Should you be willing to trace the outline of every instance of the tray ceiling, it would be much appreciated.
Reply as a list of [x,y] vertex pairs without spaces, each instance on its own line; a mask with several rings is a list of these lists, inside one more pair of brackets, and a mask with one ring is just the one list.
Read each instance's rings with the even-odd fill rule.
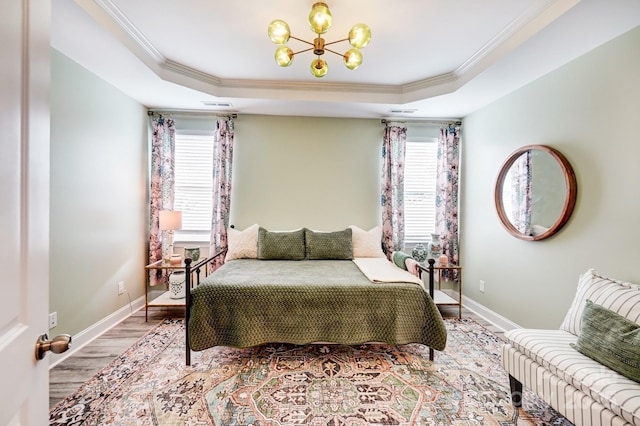
[[[330,53],[323,55],[329,66],[328,75],[319,80],[310,74],[309,65],[314,56],[310,51],[296,55],[291,66],[283,69],[275,64],[273,56],[276,46],[267,38],[267,25],[274,19],[283,19],[288,23],[294,36],[311,41],[314,36],[306,21],[313,1],[257,0],[222,2],[206,0],[57,0],[52,3],[52,46],[146,106],[158,109],[215,111],[260,114],[357,117],[462,117],[640,24],[640,2],[633,0],[519,0],[400,0],[392,3],[382,0],[327,2],[333,15],[333,26],[323,37],[329,42],[345,38],[351,25],[361,22],[369,24],[373,40],[363,51],[363,65],[352,72],[345,68],[340,57]],[[349,44],[345,42],[331,46],[338,51],[347,51]],[[302,43],[289,41],[294,52],[305,47]]]

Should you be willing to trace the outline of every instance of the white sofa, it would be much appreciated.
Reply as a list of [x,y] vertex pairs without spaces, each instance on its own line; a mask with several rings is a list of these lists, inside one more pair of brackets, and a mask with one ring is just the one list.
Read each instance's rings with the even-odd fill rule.
[[[517,412],[522,405],[522,392],[523,386],[531,390],[576,425],[631,425],[640,426],[640,384],[637,380],[640,373],[640,366],[637,361],[640,354],[640,285],[603,277],[593,270],[589,270],[580,277],[574,300],[560,328],[556,330],[516,329],[506,333],[507,343],[503,346],[502,363],[509,375],[512,400]],[[600,334],[616,335],[610,323],[592,315],[594,308],[604,312],[619,323],[623,321],[630,332],[623,333],[626,340],[632,339],[630,345],[623,348],[629,356],[621,358],[619,347],[602,344],[594,338],[596,352],[608,347],[617,348],[609,354],[616,359],[611,363],[609,358],[595,357],[599,362],[576,350],[576,343],[583,350],[593,328],[600,328],[599,324],[605,324]],[[633,379],[614,371],[619,369],[618,358],[623,360],[627,375],[631,372]],[[586,309],[587,300],[593,301]],[[611,369],[604,364],[612,365]]]

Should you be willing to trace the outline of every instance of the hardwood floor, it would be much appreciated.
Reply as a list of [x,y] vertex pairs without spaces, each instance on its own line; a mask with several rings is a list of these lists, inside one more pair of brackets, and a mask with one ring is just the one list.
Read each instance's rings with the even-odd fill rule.
[[[184,317],[184,311],[180,309],[161,309],[155,308],[149,310],[149,319],[146,323],[144,308],[135,312],[128,318],[81,349],[76,353],[50,370],[50,378],[49,401],[50,408],[70,394],[76,391],[79,387],[132,345],[147,332],[154,327],[166,317]],[[473,312],[463,307],[463,318],[472,318],[496,334],[500,335],[502,331]],[[454,306],[439,306],[443,317],[458,317],[458,308]]]
[[50,408],[70,394],[76,391],[79,387],[132,345],[146,333],[167,317],[184,317],[184,311],[179,309],[163,309],[155,308],[149,310],[148,322],[145,322],[145,309],[140,309],[116,326],[108,331],[50,370],[49,375],[49,404]]

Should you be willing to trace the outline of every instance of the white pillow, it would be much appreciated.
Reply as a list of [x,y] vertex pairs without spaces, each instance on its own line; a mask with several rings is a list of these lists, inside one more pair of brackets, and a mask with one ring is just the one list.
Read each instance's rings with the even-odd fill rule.
[[348,227],[352,229],[353,258],[372,257],[386,257],[382,249],[382,229],[379,225],[367,231],[363,230],[356,226],[352,225]]
[[230,260],[247,258],[250,259],[257,259],[257,249],[259,224],[254,224],[242,231],[232,228],[227,228],[227,236],[228,248],[225,258],[225,262]]
[[600,305],[625,317],[630,320],[640,324],[640,285],[632,283],[616,280],[599,275],[594,269],[590,269],[580,277],[578,287],[571,306],[565,317],[560,329],[576,335],[580,334],[582,322],[582,316],[585,306],[586,300],[590,300],[594,303]]

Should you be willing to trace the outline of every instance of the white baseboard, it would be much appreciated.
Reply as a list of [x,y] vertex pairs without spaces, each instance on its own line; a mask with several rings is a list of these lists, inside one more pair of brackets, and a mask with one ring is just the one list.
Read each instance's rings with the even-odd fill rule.
[[520,328],[522,327],[497,313],[489,309],[470,298],[463,296],[463,306],[500,329],[504,331]]
[[145,301],[144,295],[141,297],[124,306],[108,316],[90,326],[84,330],[72,336],[72,342],[69,350],[61,354],[49,353],[49,370],[58,364],[74,354],[83,347],[130,316],[138,310],[144,307]]

